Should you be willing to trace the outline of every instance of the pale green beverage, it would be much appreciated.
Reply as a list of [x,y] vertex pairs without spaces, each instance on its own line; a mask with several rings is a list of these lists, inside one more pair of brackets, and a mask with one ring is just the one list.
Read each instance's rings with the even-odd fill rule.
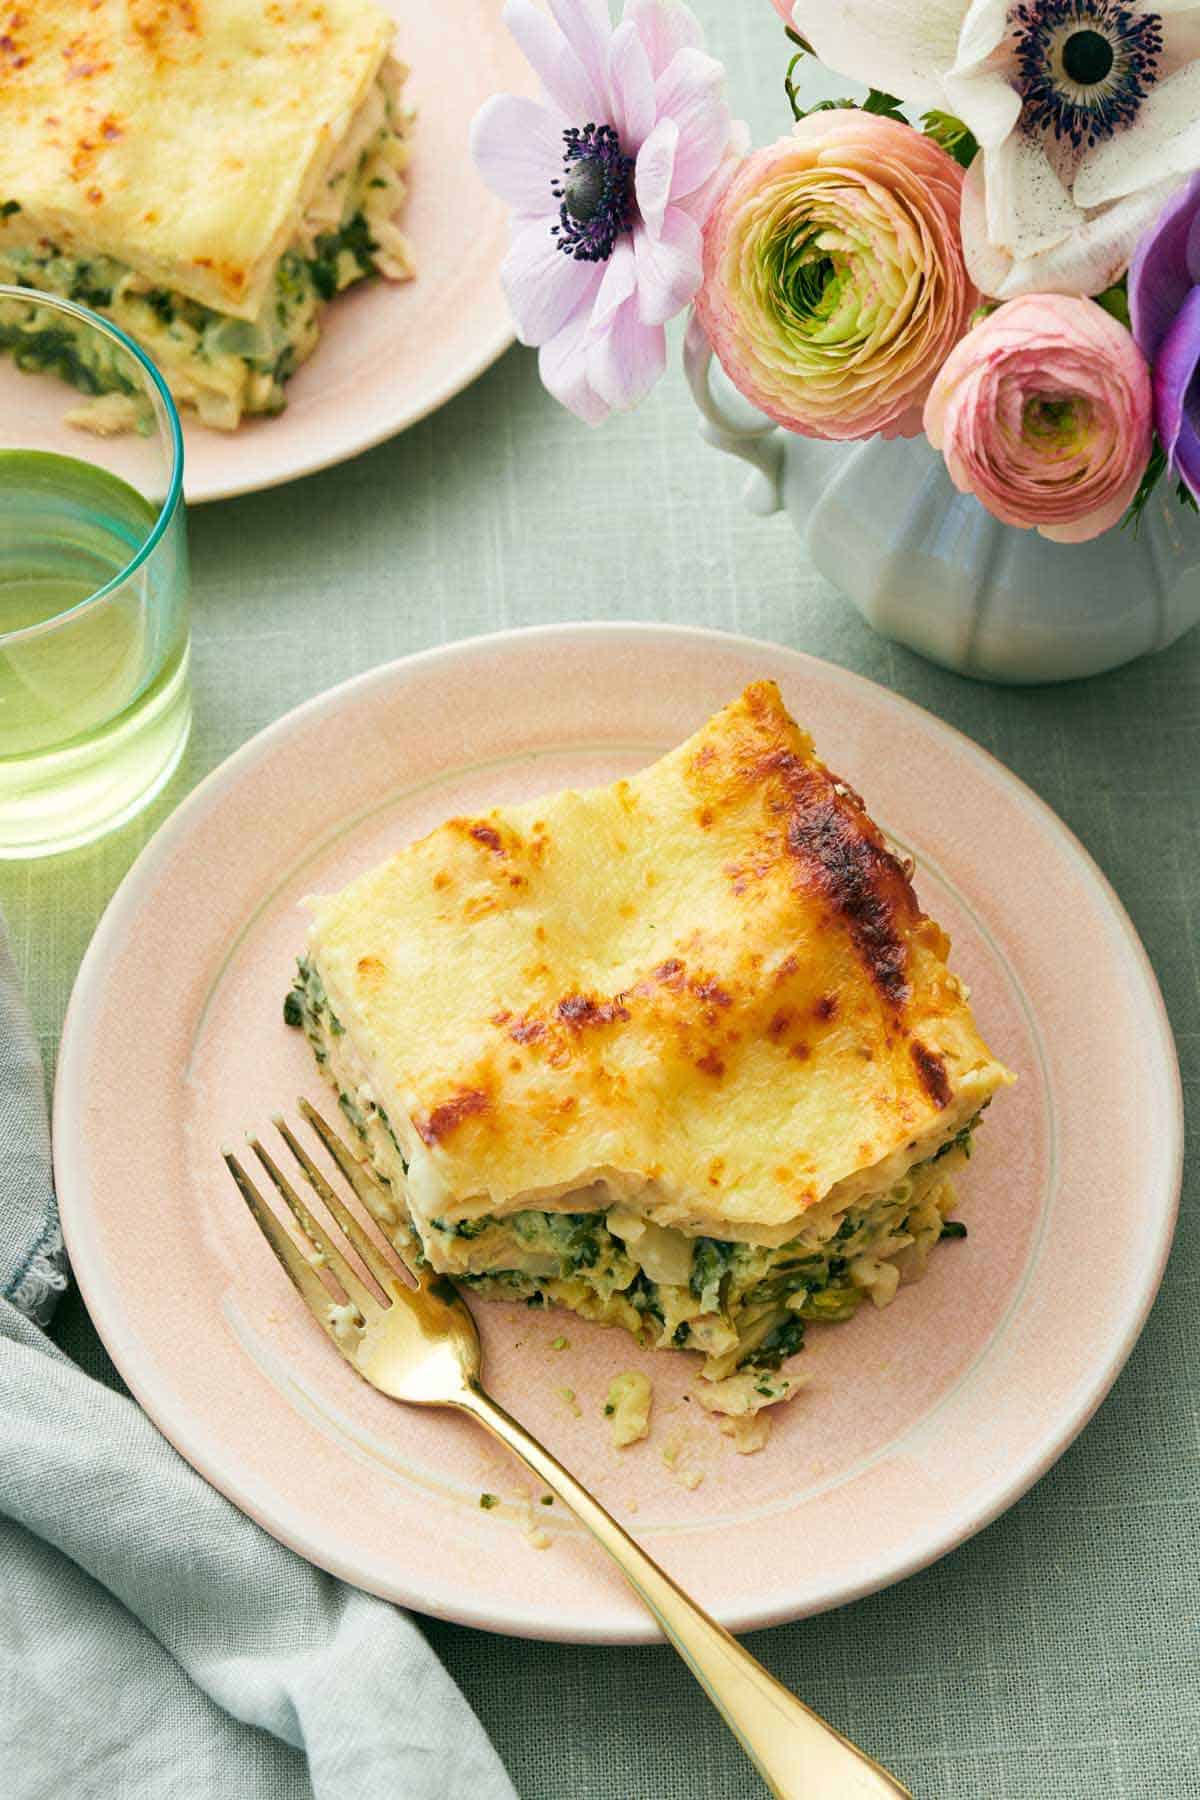
[[[0,430],[0,857],[30,856],[77,846],[130,817],[164,785],[184,748],[189,722],[186,554],[177,463],[177,424],[171,407],[165,444],[154,440],[155,415],[149,406],[124,445],[57,424],[36,431],[36,407],[18,424],[7,406]],[[15,381],[42,388],[55,377],[22,375],[8,367],[0,375],[0,394],[11,395]],[[79,448],[79,454],[44,448],[2,447],[18,434]],[[167,500],[151,499],[107,462],[166,490]]]

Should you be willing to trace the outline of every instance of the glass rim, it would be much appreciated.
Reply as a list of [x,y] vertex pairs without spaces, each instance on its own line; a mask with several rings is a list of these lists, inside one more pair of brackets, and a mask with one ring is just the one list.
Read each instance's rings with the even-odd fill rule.
[[59,295],[35,288],[0,283],[0,301],[14,300],[43,305],[69,315],[120,344],[131,355],[162,402],[170,429],[171,465],[167,491],[146,541],[108,582],[54,617],[0,634],[0,648],[26,638],[46,634],[103,601],[125,583],[145,563],[162,540],[178,508],[183,492],[184,443],[178,409],[160,371],[142,348],[118,326],[87,307]]

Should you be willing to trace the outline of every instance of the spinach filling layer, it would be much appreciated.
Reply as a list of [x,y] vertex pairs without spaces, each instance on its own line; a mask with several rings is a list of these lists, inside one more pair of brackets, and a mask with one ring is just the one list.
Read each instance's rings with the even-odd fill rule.
[[[28,229],[18,201],[0,203],[0,282],[71,299],[112,319],[151,355],[177,399],[195,406],[206,423],[229,430],[243,414],[275,414],[285,407],[284,384],[317,345],[321,309],[342,290],[379,270],[397,276],[405,259],[393,215],[403,197],[406,120],[393,85],[381,82],[374,103],[380,124],[351,162],[330,177],[323,229],[310,228],[278,259],[268,296],[255,320],[235,318],[177,292],[147,283],[129,264],[111,257],[73,253]],[[139,393],[124,353],[88,329],[63,319],[47,325],[45,311],[12,300],[0,306],[0,351],[11,352],[22,371],[51,371],[89,396]],[[74,422],[90,423],[86,412]]]
[[[227,316],[176,292],[139,286],[129,266],[109,258],[73,259],[52,242],[0,248],[0,279],[10,285],[62,295],[107,315],[152,352],[170,385],[181,386],[183,399],[199,399],[185,389],[179,377],[190,367],[192,384],[202,389],[207,373],[223,388],[229,384],[223,358],[241,365],[242,412],[278,413],[285,404],[283,385],[316,343],[320,307],[340,290],[374,271],[375,244],[361,210],[337,231],[318,236],[311,258],[288,250],[276,265],[272,295],[260,319],[249,321]],[[48,370],[90,395],[135,391],[121,352],[87,329],[66,322],[44,325],[45,312],[10,301],[2,309],[0,349],[11,351],[22,371]]]
[[[942,1216],[953,1192],[944,1178],[947,1157],[970,1155],[974,1118],[928,1160],[915,1166],[892,1188],[854,1203],[820,1243],[809,1234],[777,1247],[662,1231],[618,1206],[587,1212],[525,1210],[497,1217],[404,1222],[405,1249],[484,1297],[520,1300],[531,1306],[560,1305],[591,1319],[622,1326],[650,1346],[697,1350],[706,1356],[705,1374],[715,1381],[741,1370],[772,1372],[803,1347],[807,1325],[848,1320],[868,1296],[885,1305],[901,1279],[896,1257],[915,1259],[918,1268],[939,1239],[965,1237],[967,1228]],[[303,1029],[319,1066],[329,1075],[330,1049],[345,1034],[313,965],[305,959],[283,1007],[286,1023]],[[400,1154],[396,1133],[374,1097],[340,1087],[341,1109],[369,1147],[379,1131]],[[640,1242],[656,1236],[689,1259],[676,1280],[654,1280],[639,1259]],[[642,1249],[640,1254],[653,1265],[656,1253]]]

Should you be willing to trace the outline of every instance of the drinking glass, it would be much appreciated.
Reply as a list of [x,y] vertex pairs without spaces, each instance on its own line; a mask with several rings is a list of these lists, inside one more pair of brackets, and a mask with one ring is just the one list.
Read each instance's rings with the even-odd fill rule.
[[84,844],[133,816],[163,787],[182,755],[191,719],[188,674],[187,564],[182,485],[183,449],[177,410],[159,372],[119,328],[70,300],[0,284],[0,859],[39,856]]

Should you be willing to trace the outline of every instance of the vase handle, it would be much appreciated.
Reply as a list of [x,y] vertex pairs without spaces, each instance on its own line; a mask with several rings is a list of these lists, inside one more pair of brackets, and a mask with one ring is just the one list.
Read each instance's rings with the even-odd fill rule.
[[724,410],[712,391],[710,379],[713,349],[694,309],[686,330],[683,354],[685,372],[695,402],[703,416],[700,435],[716,448],[750,463],[754,470],[742,495],[748,510],[765,517],[781,509],[784,450],[782,429],[764,416],[759,423],[740,423]]

